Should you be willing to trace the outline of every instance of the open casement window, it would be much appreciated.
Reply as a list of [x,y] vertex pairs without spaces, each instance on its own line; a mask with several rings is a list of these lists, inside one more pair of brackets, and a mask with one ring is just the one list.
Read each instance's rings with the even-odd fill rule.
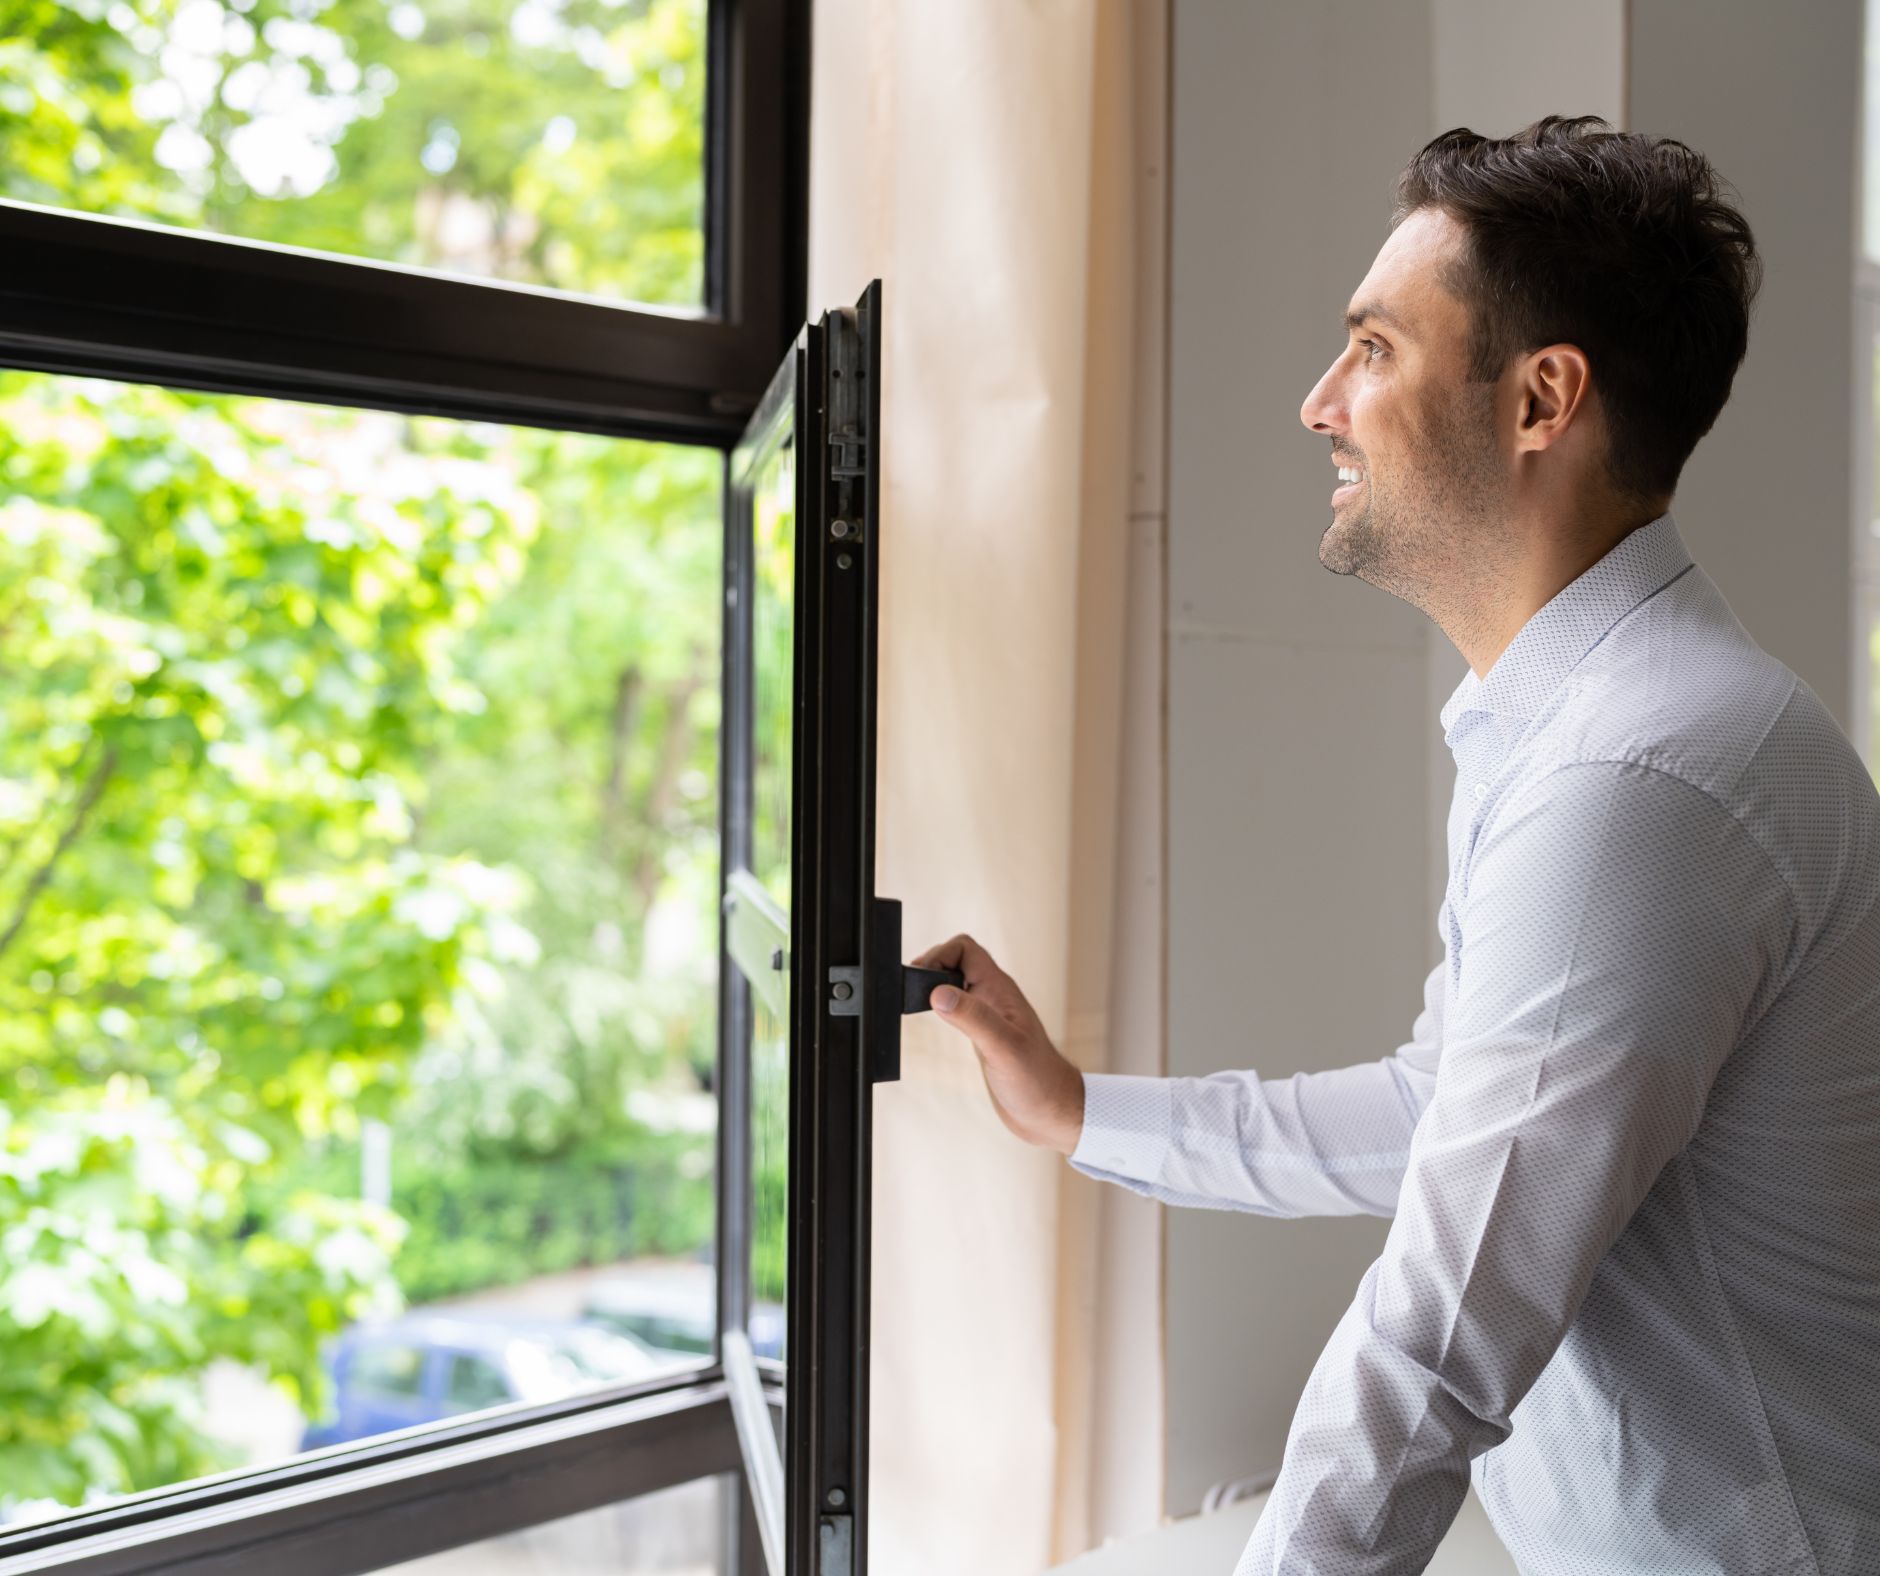
[[[859,1576],[866,1570],[871,1101],[874,1084],[898,1078],[901,1015],[924,1009],[931,985],[959,975],[901,966],[899,903],[874,895],[876,617],[882,535],[878,467],[881,289],[876,281],[853,308],[831,311],[802,330],[733,456],[729,483],[725,594],[726,835],[722,1012],[735,1082],[728,1082],[724,1200],[741,1214],[724,1225],[720,1241],[748,1279],[723,1297],[725,1367],[770,1576]],[[780,1402],[782,1445],[771,1417]]]
[[[760,405],[780,433],[771,369],[796,332],[804,289],[808,26],[800,0],[58,0],[13,11],[0,39],[0,755],[0,1327],[0,1573],[322,1576],[622,1568],[659,1576],[757,1576],[767,1566],[746,1403],[804,1430],[773,1495],[864,1485],[799,1465],[804,1448],[857,1462],[861,1324],[828,1288],[866,1284],[832,1209],[866,1210],[852,1180],[802,1193],[797,1179],[865,1140],[866,1104],[798,1074],[859,1040],[815,1026],[810,966],[860,965],[862,689],[822,697],[788,648],[782,757],[718,693],[745,684],[754,634],[721,595],[756,543],[725,531],[734,451]],[[723,965],[727,867],[782,885],[772,913],[821,931],[782,941],[797,1016],[759,1030]],[[786,639],[859,639],[874,565],[857,555],[855,594],[781,585]],[[786,1085],[785,1148],[752,1156],[749,1100]],[[800,465],[806,522],[863,476]],[[784,415],[786,447],[825,430],[821,395]],[[749,851],[781,814],[793,839],[769,867]],[[826,324],[794,341],[793,365],[835,354]],[[824,719],[813,759],[796,758],[803,715]],[[789,1221],[752,1227],[751,1186]]]

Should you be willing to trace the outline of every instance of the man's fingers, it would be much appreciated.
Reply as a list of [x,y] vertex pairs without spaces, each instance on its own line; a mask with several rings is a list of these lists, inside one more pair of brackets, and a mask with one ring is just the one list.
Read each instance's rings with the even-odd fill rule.
[[926,968],[957,968],[963,972],[970,985],[997,975],[1000,971],[988,952],[969,934],[961,933],[938,945],[930,948],[914,960],[914,966]]
[[930,991],[929,1003],[938,1015],[977,1042],[1003,1047],[1010,1039],[1011,1027],[1004,1018],[982,999],[974,996],[971,991],[943,984]]
[[959,939],[961,943],[960,959],[957,965],[962,971],[968,986],[979,986],[1001,977],[1003,972],[993,960],[989,952],[970,935],[962,935]]
[[993,960],[989,952],[970,935],[962,933],[924,952],[913,961],[913,966],[923,968],[958,968],[969,986],[983,985],[1001,977],[1003,972]]
[[913,960],[913,966],[921,968],[958,968],[958,960],[967,937],[963,935],[956,935],[948,940],[928,949]]

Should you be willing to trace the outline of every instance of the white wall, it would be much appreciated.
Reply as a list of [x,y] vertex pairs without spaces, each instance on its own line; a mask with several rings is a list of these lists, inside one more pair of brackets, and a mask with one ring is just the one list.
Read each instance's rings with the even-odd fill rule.
[[[1490,136],[1506,136],[1548,114],[1603,116],[1615,129],[1631,129],[1626,118],[1625,0],[1594,0],[1567,8],[1542,0],[1433,0],[1433,134],[1460,125]],[[1440,905],[1447,877],[1446,816],[1455,763],[1433,720],[1468,668],[1466,662],[1435,625],[1425,623],[1428,661],[1425,709],[1432,722],[1428,751],[1427,902],[1433,914]],[[1440,943],[1432,937],[1428,957],[1431,965],[1440,954]]]
[[[1499,136],[1547,113],[1596,113],[1624,124],[1624,0],[1549,6],[1529,0],[1326,0],[1307,6],[1176,0],[1174,26],[1168,589],[1169,1072],[1183,1075],[1247,1065],[1279,1075],[1386,1055],[1407,1035],[1424,973],[1438,954],[1442,818],[1454,771],[1435,715],[1464,666],[1423,616],[1361,582],[1329,576],[1315,557],[1331,484],[1327,445],[1298,424],[1298,405],[1342,343],[1341,312],[1386,235],[1391,182],[1407,158],[1434,133],[1460,123]],[[1235,1214],[1177,1209],[1167,1214],[1168,1511],[1192,1510],[1209,1483],[1277,1464],[1299,1388],[1387,1227],[1378,1219],[1277,1221]]]
[[[1342,310],[1385,234],[1391,180],[1431,129],[1431,18],[1425,6],[1358,0],[1285,5],[1176,0],[1174,29],[1169,499],[1169,1072],[1180,1075],[1246,1065],[1282,1074],[1380,1056],[1399,1043],[1413,1013],[1435,922],[1425,902],[1425,639],[1421,615],[1359,583],[1329,576],[1315,557],[1331,487],[1328,447],[1298,424],[1298,406],[1338,347]],[[1167,1217],[1168,1511],[1192,1511],[1209,1483],[1277,1463],[1300,1385],[1386,1229],[1378,1219],[1291,1222],[1214,1211],[1172,1210]]]
[[[1861,32],[1859,0],[1587,0],[1570,7],[1474,0],[1327,0],[1305,6],[1175,0],[1168,562],[1168,1069],[1179,1075],[1245,1065],[1280,1074],[1386,1054],[1407,1034],[1422,973],[1438,954],[1442,819],[1453,770],[1435,715],[1465,666],[1428,621],[1368,586],[1327,575],[1314,550],[1328,513],[1327,447],[1297,424],[1297,406],[1340,343],[1337,316],[1385,236],[1390,179],[1428,135],[1458,124],[1500,136],[1546,113],[1599,113],[1620,127],[1676,136],[1707,153],[1739,190],[1769,271],[1731,403],[1691,460],[1673,507],[1688,541],[1757,639],[1798,671],[1846,724],[1856,643],[1849,582],[1856,365],[1850,289]],[[1192,1508],[1208,1483],[1277,1463],[1298,1389],[1386,1227],[1371,1220],[1284,1222],[1201,1210],[1167,1212],[1168,1504],[1171,1514]]]
[[1672,507],[1686,540],[1753,636],[1803,677],[1847,728],[1854,645],[1850,570],[1854,425],[1852,266],[1856,241],[1855,175],[1862,31],[1860,0],[1813,0],[1776,6],[1740,0],[1631,0],[1629,112],[1633,129],[1677,137],[1704,152],[1737,188],[1765,261],[1766,281],[1752,320],[1749,351],[1727,407],[1688,465]]

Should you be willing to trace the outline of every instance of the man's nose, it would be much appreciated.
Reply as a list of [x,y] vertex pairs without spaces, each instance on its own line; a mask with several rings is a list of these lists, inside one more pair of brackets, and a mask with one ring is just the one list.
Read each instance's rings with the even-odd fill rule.
[[1336,380],[1336,363],[1322,375],[1301,406],[1300,419],[1309,430],[1318,433],[1334,433],[1345,430],[1348,425],[1348,416]]

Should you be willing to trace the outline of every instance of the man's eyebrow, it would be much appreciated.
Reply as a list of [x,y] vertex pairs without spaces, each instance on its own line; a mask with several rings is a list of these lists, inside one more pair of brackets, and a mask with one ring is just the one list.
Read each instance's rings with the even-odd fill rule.
[[1363,326],[1368,319],[1374,319],[1400,334],[1408,335],[1408,331],[1404,324],[1378,302],[1373,301],[1350,309],[1345,315],[1344,324],[1348,331],[1353,331]]

